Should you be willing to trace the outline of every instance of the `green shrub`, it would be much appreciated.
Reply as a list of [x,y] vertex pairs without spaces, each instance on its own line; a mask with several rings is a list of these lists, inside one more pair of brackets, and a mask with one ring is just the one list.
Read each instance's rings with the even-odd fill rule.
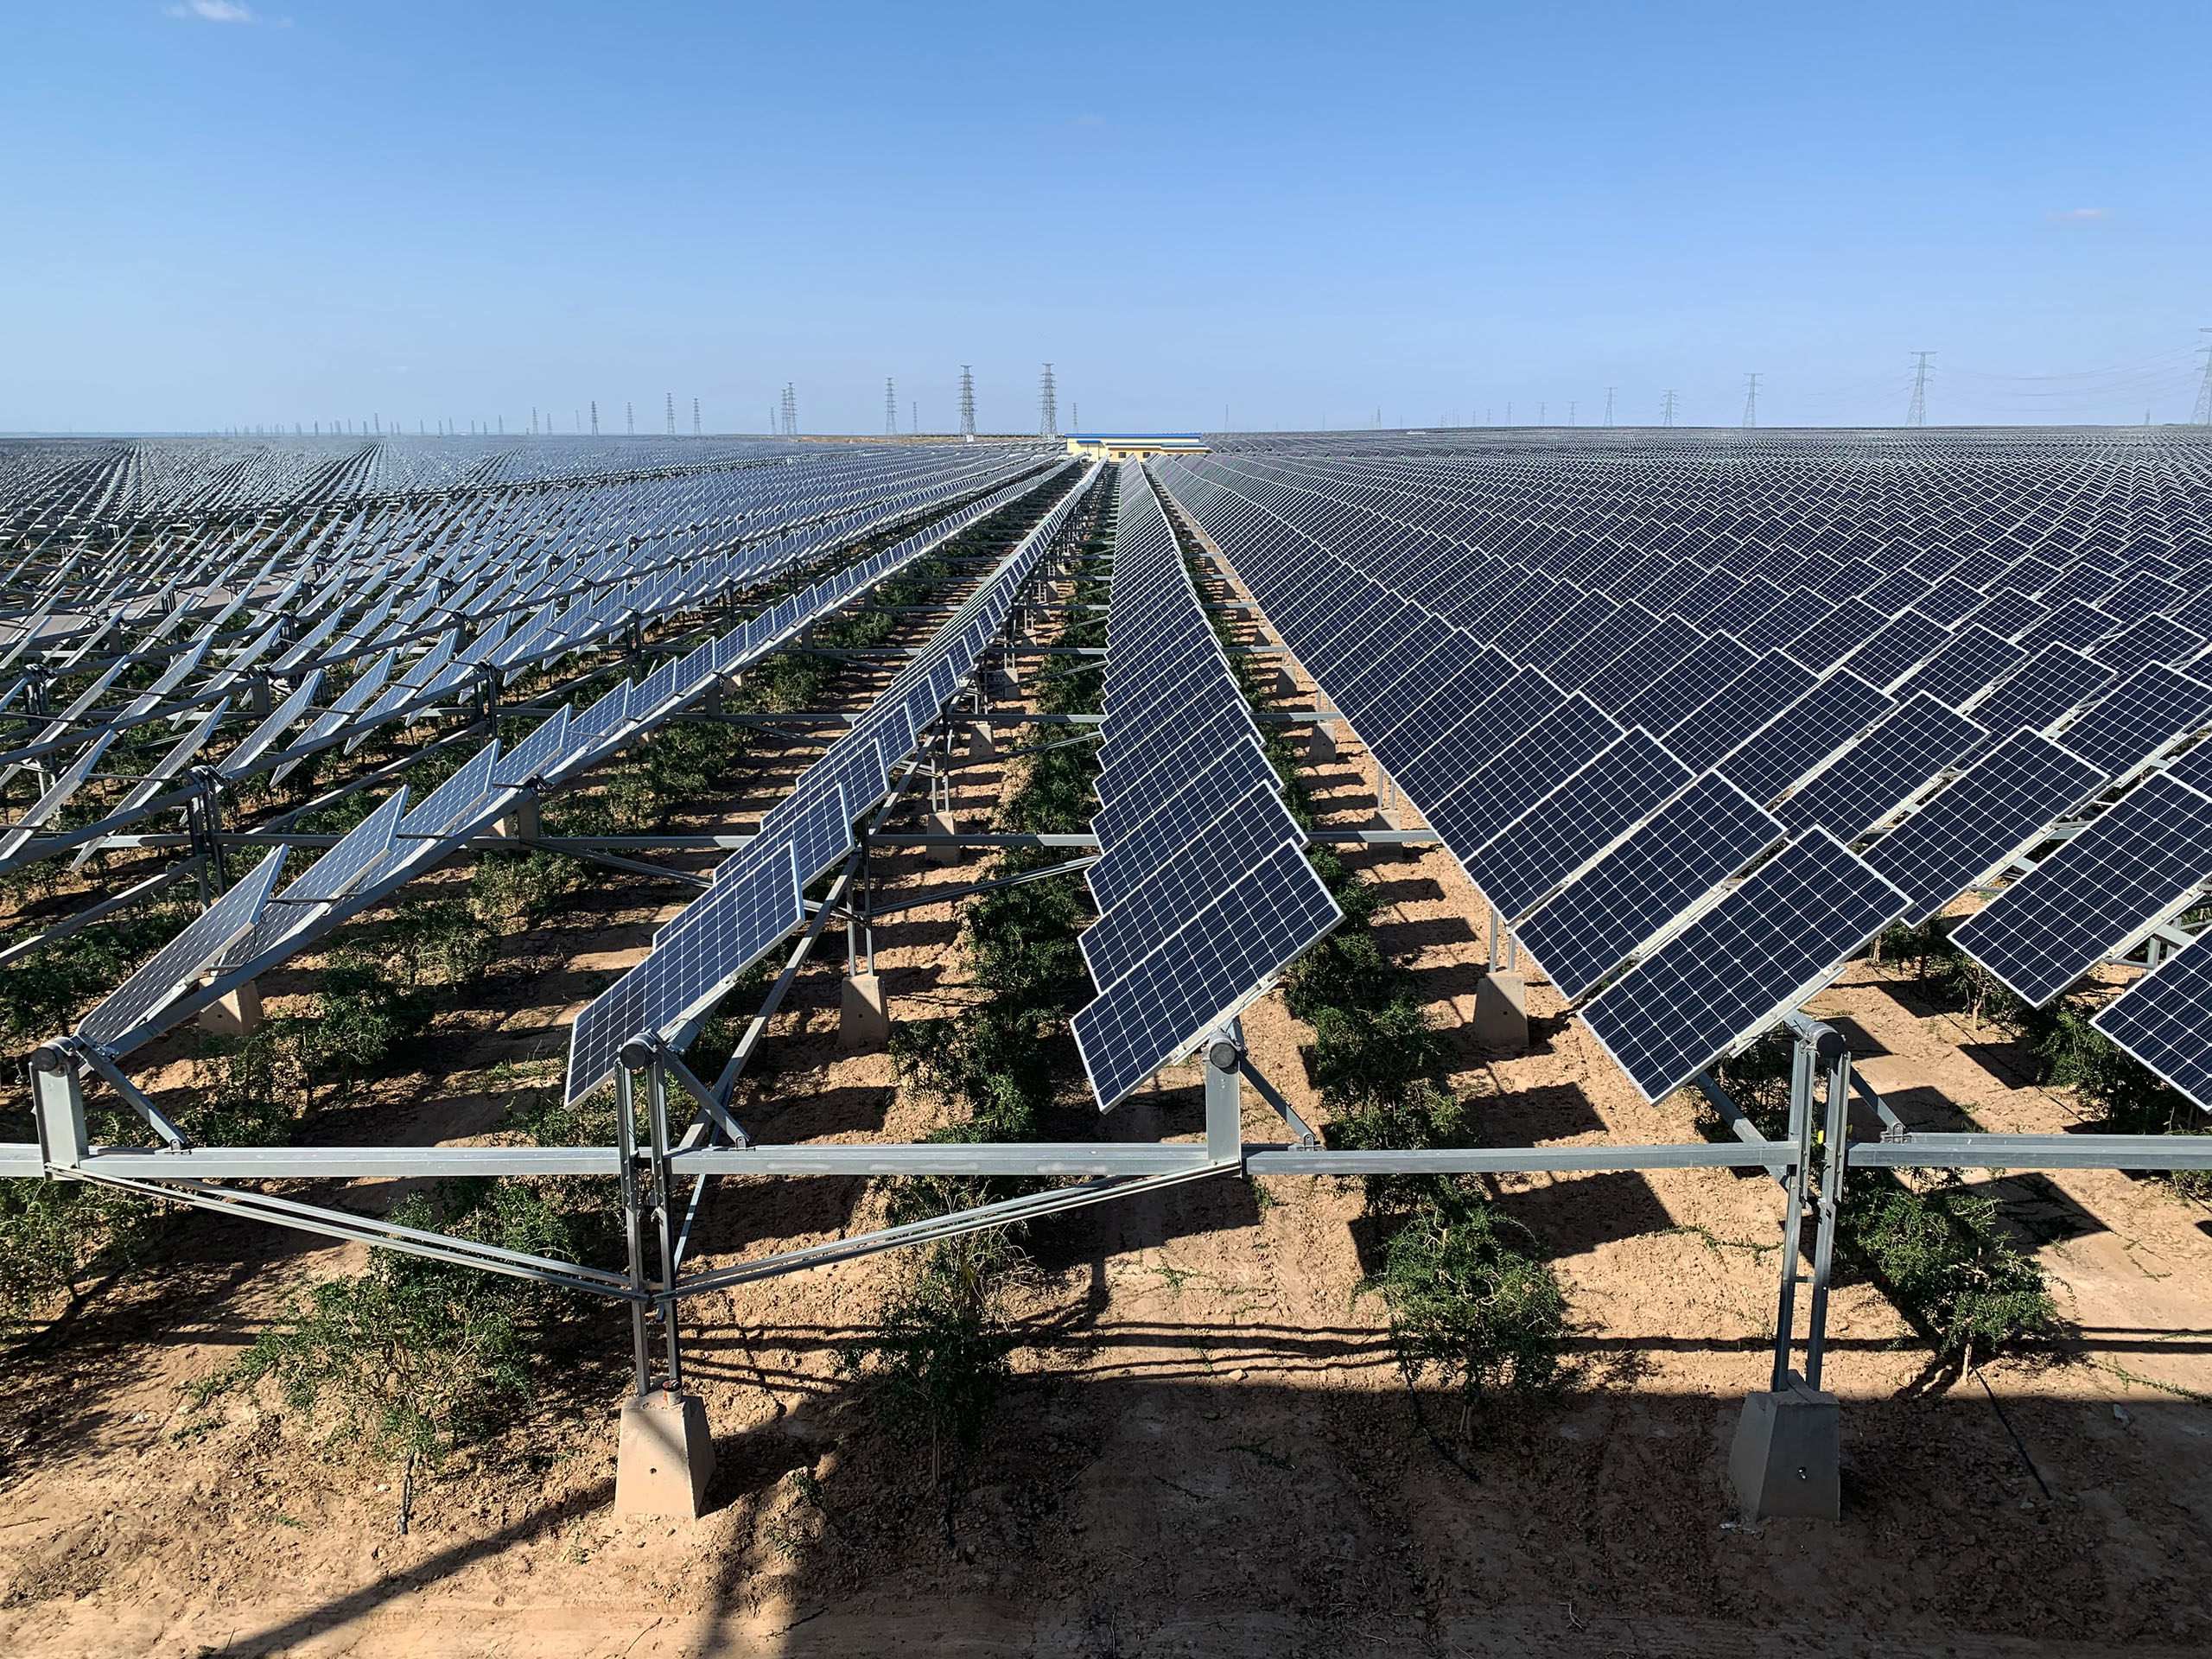
[[1551,1268],[1536,1255],[1533,1236],[1465,1188],[1437,1190],[1431,1201],[1411,1211],[1390,1234],[1382,1269],[1361,1283],[1358,1294],[1380,1292],[1389,1312],[1393,1347],[1409,1387],[1434,1373],[1471,1405],[1498,1391],[1533,1395],[1554,1385],[1568,1308],[1565,1293]]
[[2057,1313],[2040,1266],[2006,1239],[1997,1222],[1995,1203],[1960,1185],[1955,1173],[1931,1190],[1916,1192],[1886,1173],[1848,1189],[1838,1224],[1838,1240],[1853,1263],[1873,1279],[1939,1354],[1959,1354],[1964,1364],[2025,1339],[2049,1337],[2058,1329]]

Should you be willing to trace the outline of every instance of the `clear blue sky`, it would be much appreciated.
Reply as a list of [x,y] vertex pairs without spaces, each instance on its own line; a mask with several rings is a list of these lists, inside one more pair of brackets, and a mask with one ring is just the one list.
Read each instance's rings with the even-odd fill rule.
[[329,4],[327,0],[7,0],[1,5],[0,429],[159,429],[323,419],[506,421],[599,403],[604,427],[658,430],[665,393],[701,400],[709,430],[758,430],[789,378],[805,430],[881,430],[884,376],[933,431],[950,425],[959,364],[973,362],[987,430],[1033,427],[1039,363],[1056,362],[1065,424],[1194,428],[1256,427],[1484,419],[1597,421],[1611,384],[1622,422],[1652,421],[1670,386],[1693,423],[1738,421],[1746,371],[1763,372],[1762,423],[1895,421],[1911,350],[1935,349],[1934,420],[2187,418],[2201,326],[2212,325],[2212,10],[2202,3],[2114,5],[839,5]]

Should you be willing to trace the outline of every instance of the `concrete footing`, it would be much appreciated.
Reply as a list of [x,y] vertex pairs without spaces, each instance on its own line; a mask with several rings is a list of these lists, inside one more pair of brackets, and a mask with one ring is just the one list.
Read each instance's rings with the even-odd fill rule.
[[1491,970],[1478,981],[1475,1011],[1468,1028],[1471,1038],[1484,1050],[1501,1054],[1525,1053],[1529,1040],[1526,984],[1523,976],[1514,970]]
[[1335,761],[1338,753],[1338,742],[1334,722],[1325,721],[1316,722],[1311,729],[1307,747],[1307,759],[1316,764],[1327,764]]
[[880,1048],[887,1043],[890,1032],[887,1000],[880,974],[861,972],[843,980],[842,988],[838,1048],[849,1052]]
[[247,981],[199,1012],[196,1021],[201,1028],[219,1035],[244,1037],[259,1030],[264,1021],[264,1008],[257,981]]
[[512,839],[537,839],[542,835],[542,807],[539,802],[534,799],[518,804],[515,810],[497,822],[494,833],[503,837]]
[[1784,1390],[1754,1392],[1747,1395],[1732,1450],[1730,1471],[1741,1517],[1749,1522],[1768,1517],[1803,1517],[1836,1521],[1840,1515],[1840,1411],[1836,1395],[1812,1389],[1793,1372]]
[[979,722],[971,728],[968,747],[968,759],[972,761],[988,761],[997,758],[999,752],[991,727],[986,723]]
[[[932,811],[925,815],[926,834],[951,836],[959,834],[958,825],[950,813]],[[957,846],[938,845],[925,849],[929,862],[938,865],[954,865],[962,861],[963,849]]]
[[657,1389],[642,1399],[628,1398],[620,1407],[614,1514],[696,1518],[704,1511],[706,1493],[715,1467],[715,1452],[702,1402],[696,1395]]

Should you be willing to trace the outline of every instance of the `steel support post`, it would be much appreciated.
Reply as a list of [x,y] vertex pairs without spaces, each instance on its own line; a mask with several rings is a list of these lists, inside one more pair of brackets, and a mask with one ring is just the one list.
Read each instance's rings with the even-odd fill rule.
[[46,1044],[33,1052],[30,1065],[33,1107],[42,1162],[49,1174],[56,1169],[74,1169],[90,1152],[81,1082],[73,1054],[60,1044]]
[[1843,1198],[1851,1086],[1851,1057],[1840,1034],[1830,1029],[1816,1046],[1816,1056],[1826,1058],[1826,1091],[1823,1154],[1820,1181],[1819,1213],[1812,1281],[1804,1377],[1808,1388],[1821,1389],[1827,1313],[1834,1241]]
[[635,1397],[642,1402],[651,1391],[649,1316],[645,1297],[643,1218],[634,1122],[633,1085],[631,1073],[626,1066],[618,1068],[616,1077],[616,1138],[629,1283],[633,1294],[631,1307],[632,1328]]
[[1204,1093],[1208,1160],[1212,1163],[1238,1162],[1243,1159],[1241,1084],[1243,1053],[1239,1022],[1233,1021],[1215,1033],[1207,1045]]
[[1811,1151],[1811,1091],[1815,1058],[1812,1045],[1801,1036],[1793,1048],[1789,1142],[1794,1150],[1794,1161],[1788,1173],[1778,1303],[1770,1389],[1778,1391],[1786,1389],[1790,1373],[1789,1359],[1794,1332],[1796,1291],[1801,1277],[1798,1262],[1800,1230],[1807,1192]]
[[673,1184],[670,1165],[670,1138],[666,1070],[657,1052],[648,1071],[648,1107],[652,1178],[651,1201],[655,1218],[661,1268],[661,1294],[656,1304],[662,1325],[667,1360],[665,1388],[671,1392],[680,1392],[683,1385],[676,1295],[676,1243],[671,1214]]

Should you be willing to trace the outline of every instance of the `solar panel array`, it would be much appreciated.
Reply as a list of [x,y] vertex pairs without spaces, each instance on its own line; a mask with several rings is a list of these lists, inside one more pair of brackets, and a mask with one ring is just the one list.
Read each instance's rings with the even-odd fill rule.
[[1267,990],[1293,958],[1343,919],[1337,904],[1304,855],[1305,835],[1281,801],[1257,729],[1152,483],[1139,467],[1124,467],[1118,505],[1096,790],[1101,856],[1088,879],[1101,915],[1078,940],[1098,995],[1072,1018],[1074,1033],[1099,1109],[1109,1109]]
[[[624,467],[600,448],[543,442],[474,449],[457,476],[448,445],[351,446],[342,464],[314,446],[93,446],[73,465],[41,444],[0,449],[0,474],[18,473],[19,493],[0,489],[0,514],[19,547],[0,616],[0,711],[24,722],[0,760],[0,779],[33,765],[60,772],[69,785],[16,830],[41,830],[79,794],[98,745],[143,746],[188,715],[215,715],[162,763],[170,777],[194,761],[216,764],[226,779],[286,772],[320,749],[354,750],[379,728],[466,699],[474,683],[543,670],[647,621],[733,595],[930,511],[998,489],[1046,464],[1037,452],[1003,447],[809,448],[757,444],[623,448]],[[69,834],[88,849],[156,809],[150,791]],[[55,837],[16,835],[0,846],[0,870],[64,849]],[[91,679],[60,710],[48,712],[48,686]],[[760,625],[772,632],[805,601],[794,595]],[[357,674],[329,704],[316,702],[328,676]]]
[[[264,896],[251,906],[241,930],[186,966],[168,962],[177,982],[149,988],[142,972],[100,1004],[79,1026],[79,1033],[115,1052],[146,1040],[163,1027],[165,1014],[190,981],[210,969],[228,973],[273,963],[401,882],[433,867],[462,842],[482,832],[529,796],[576,777],[700,695],[709,684],[787,645],[806,626],[932,551],[978,520],[1073,470],[1065,461],[1037,477],[1020,480],[934,521],[923,529],[819,581],[637,682],[621,681],[580,715],[563,705],[507,752],[495,738],[421,802],[409,806],[404,785],[348,837],[283,893]],[[365,857],[360,869],[344,887],[332,887],[340,853]],[[380,825],[386,842],[372,859],[355,839]]]
[[[2212,725],[2212,599],[2194,575],[2208,556],[2205,457],[2187,447],[1921,440],[1908,447],[1795,436],[1623,448],[1607,436],[1479,454],[1458,440],[1243,439],[1211,455],[1158,462],[1159,480],[1220,550],[1327,698],[1494,906],[1648,1095],[1674,1087],[1818,984],[1892,918],[1924,918],[2052,840],[2061,819],[2134,792],[1957,933],[1967,950],[2042,956],[2022,980],[2046,996],[2170,919],[2208,877],[2193,861],[2196,818],[2169,786],[2140,783]],[[1820,963],[1758,943],[1759,926],[1827,951]]]
[[1069,483],[1057,501],[874,699],[861,717],[801,776],[792,792],[767,813],[748,844],[717,867],[709,890],[660,930],[645,957],[579,1014],[572,1030],[566,1097],[579,1101],[613,1076],[622,1046],[642,1034],[672,1041],[804,919],[803,889],[852,849],[854,819],[884,797],[894,773],[1003,627],[1021,590],[1098,474],[1088,467]]

